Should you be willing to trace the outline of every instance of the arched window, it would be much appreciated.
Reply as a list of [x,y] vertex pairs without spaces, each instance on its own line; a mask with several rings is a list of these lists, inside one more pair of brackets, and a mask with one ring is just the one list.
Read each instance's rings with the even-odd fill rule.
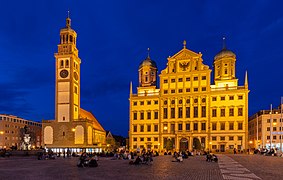
[[63,116],[63,121],[65,121],[65,116]]
[[66,60],[66,67],[69,67],[69,60]]
[[60,66],[61,68],[64,67],[64,61],[62,59],[60,62]]
[[70,36],[70,42],[73,42],[73,36]]

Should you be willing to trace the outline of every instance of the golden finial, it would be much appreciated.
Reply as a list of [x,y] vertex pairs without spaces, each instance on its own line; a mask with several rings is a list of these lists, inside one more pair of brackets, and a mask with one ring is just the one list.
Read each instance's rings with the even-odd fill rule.
[[184,39],[183,44],[184,50],[186,47],[186,39],[185,41]]
[[70,12],[68,9],[67,13],[68,17],[67,15],[66,23],[66,27],[69,28],[71,27],[71,21],[70,16]]

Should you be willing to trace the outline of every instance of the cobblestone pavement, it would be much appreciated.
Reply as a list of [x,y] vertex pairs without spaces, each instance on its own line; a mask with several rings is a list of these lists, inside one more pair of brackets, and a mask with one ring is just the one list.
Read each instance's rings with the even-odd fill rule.
[[172,162],[172,156],[163,156],[155,157],[152,165],[141,165],[137,166],[128,164],[129,160],[112,160],[109,158],[100,158],[98,162],[99,166],[95,168],[78,168],[76,165],[79,158],[59,158],[55,160],[38,160],[33,157],[20,157],[0,158],[0,179],[10,180],[25,179],[116,179],[136,179],[134,180],[143,179],[169,179],[209,180],[218,180],[228,176],[223,176],[223,168],[221,164],[228,159],[230,161],[232,158],[234,164],[237,163],[240,168],[245,168],[249,170],[244,174],[254,174],[253,178],[243,177],[238,177],[238,179],[257,179],[256,177],[263,179],[282,179],[283,172],[281,170],[283,158],[252,155],[219,155],[219,164],[214,162],[206,162],[204,156],[189,157],[189,158],[180,163],[176,162]]

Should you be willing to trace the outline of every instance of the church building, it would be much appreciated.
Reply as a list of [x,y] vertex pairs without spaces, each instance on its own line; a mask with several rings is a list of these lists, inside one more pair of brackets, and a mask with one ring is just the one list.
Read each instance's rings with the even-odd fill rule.
[[[138,69],[139,83],[136,93],[133,92],[132,82],[130,86],[129,109],[129,148],[134,151],[145,150],[167,151],[178,150],[191,150],[195,149],[204,150],[210,150],[214,152],[231,152],[235,149],[241,151],[248,148],[248,86],[247,74],[246,72],[244,85],[239,86],[236,74],[236,55],[224,45],[222,50],[214,57],[213,68],[215,77],[211,77],[211,70],[208,65],[204,64],[201,53],[197,53],[187,49],[185,40],[183,48],[174,55],[167,58],[167,67],[158,75],[157,65],[148,55],[146,59],[141,62]],[[159,89],[157,86],[157,79],[159,75]],[[211,78],[213,78],[213,84],[211,84]]]
[[42,125],[43,143],[46,148],[51,149],[55,152],[61,152],[69,150],[72,152],[79,152],[83,151],[92,152],[99,152],[106,146],[106,132],[92,113],[85,110],[80,107],[80,68],[81,60],[78,55],[78,50],[76,46],[77,34],[71,27],[71,20],[68,16],[66,20],[66,27],[60,30],[60,41],[58,45],[58,51],[55,55],[56,78],[55,113],[55,120],[43,120]]

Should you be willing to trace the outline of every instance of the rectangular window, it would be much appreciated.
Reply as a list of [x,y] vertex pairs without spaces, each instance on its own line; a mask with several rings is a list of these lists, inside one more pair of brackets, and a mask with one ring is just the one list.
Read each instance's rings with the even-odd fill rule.
[[275,127],[273,127],[273,131],[277,131],[277,128]]
[[225,130],[225,122],[221,122],[220,125],[220,130]]
[[144,140],[144,138],[141,137],[140,140],[142,143]]
[[147,141],[151,141],[151,138],[149,137],[148,136]]
[[178,93],[182,93],[183,91],[183,89],[178,89]]
[[168,80],[166,79],[165,78],[163,82],[165,83],[168,83]]
[[168,90],[164,90],[164,94],[168,94]]
[[202,87],[202,91],[206,91],[206,87]]
[[229,116],[234,116],[234,108],[229,108]]
[[147,119],[149,119],[150,121],[151,117],[151,112],[147,112]]
[[234,136],[229,136],[229,141],[234,141]]
[[270,127],[267,127],[267,131],[270,131]]
[[201,117],[206,117],[206,106],[202,106],[202,112]]
[[222,96],[221,99],[221,101],[225,101],[225,96]]
[[137,112],[134,112],[133,115],[133,120],[137,120]]
[[229,96],[229,100],[234,100],[234,96]]
[[235,123],[231,122],[229,124],[229,130],[234,130],[234,124]]
[[154,125],[154,132],[158,132],[158,125]]
[[243,108],[238,108],[238,116],[243,116]]
[[175,79],[171,79],[171,83],[174,83],[175,81]]
[[220,136],[220,140],[223,141],[225,141],[225,136]]
[[268,141],[270,138],[270,136],[267,136]]
[[190,131],[190,123],[186,123],[186,131]]
[[154,119],[158,119],[158,112],[154,112]]
[[171,118],[175,118],[175,108],[171,108]]
[[171,93],[174,94],[175,92],[175,90],[171,90]]
[[135,124],[133,127],[133,132],[137,132],[137,126]]
[[217,97],[212,97],[212,101],[217,101]]
[[221,111],[220,117],[221,115],[221,117],[225,117],[225,109],[222,108]]
[[190,88],[186,88],[186,92],[190,92]]
[[216,141],[217,139],[217,137],[216,136],[212,136],[212,141]]
[[206,123],[201,123],[201,130],[204,131],[206,130]]
[[198,88],[194,88],[194,92],[197,92],[198,90]]
[[151,132],[151,125],[147,125],[147,132]]
[[194,107],[194,118],[197,118],[198,116],[198,107]]
[[136,136],[134,139],[133,137],[133,141],[137,141],[137,140]]
[[168,118],[168,110],[169,109],[165,108],[163,110],[163,118],[166,119]]
[[198,80],[198,77],[194,77],[193,80],[196,81]]
[[242,100],[243,98],[243,96],[242,95],[238,95],[238,100]]
[[158,141],[158,137],[154,137],[154,141]]
[[178,78],[178,82],[182,82],[183,80],[183,78]]
[[171,124],[171,133],[175,133],[175,124]]
[[206,80],[206,76],[202,76],[202,80]]
[[144,105],[144,101],[140,101],[140,105]]
[[190,118],[190,107],[186,107],[186,118]]
[[212,109],[212,117],[216,117],[217,115],[217,109]]
[[238,130],[243,130],[243,123],[242,122],[238,122]]
[[216,149],[217,147],[217,145],[212,145],[212,149]]
[[183,113],[182,109],[184,109],[182,107],[178,107],[178,118],[182,118]]
[[133,106],[137,106],[137,102],[135,100],[133,103]]
[[158,104],[158,100],[154,100],[154,104],[157,105]]
[[151,101],[147,101],[147,105],[151,105]]
[[141,112],[140,115],[140,119],[143,120],[144,118],[144,112]]
[[144,125],[140,125],[140,132],[144,132]]
[[190,77],[188,77],[187,76],[186,81],[190,81]]
[[212,130],[217,130],[217,123],[212,123]]
[[198,131],[198,123],[194,123],[194,131]]
[[181,122],[179,125],[178,123],[178,130],[181,131],[183,130]]
[[270,123],[270,119],[267,119],[267,123]]
[[273,139],[276,140],[277,138],[276,134],[274,137],[273,135]]

